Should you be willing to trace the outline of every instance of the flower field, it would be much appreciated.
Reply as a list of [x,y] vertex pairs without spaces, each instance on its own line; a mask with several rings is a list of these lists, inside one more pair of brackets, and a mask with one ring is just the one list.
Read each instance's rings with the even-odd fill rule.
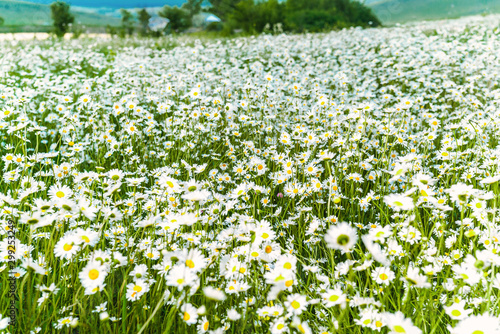
[[0,47],[0,211],[0,332],[17,333],[421,333],[500,334],[500,226],[499,222],[500,28],[496,16],[379,29],[352,29],[324,34],[283,35],[202,41],[188,38],[156,40],[2,41]]

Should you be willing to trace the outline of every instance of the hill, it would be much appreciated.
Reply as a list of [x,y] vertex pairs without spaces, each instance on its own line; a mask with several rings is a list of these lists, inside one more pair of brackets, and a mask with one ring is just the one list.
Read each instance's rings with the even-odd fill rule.
[[[8,0],[0,0],[0,16],[4,18],[5,21],[4,26],[47,26],[52,24],[50,8],[49,5],[27,2]],[[113,25],[119,25],[119,19],[94,13],[72,9],[72,12],[75,16],[75,22],[88,26],[104,26],[108,24]]]
[[388,24],[401,23],[410,21],[443,19],[448,18],[455,18],[463,16],[481,14],[496,13],[500,13],[500,1],[496,0],[400,0],[380,0],[373,2],[367,2],[367,5],[371,7],[375,13],[384,24]]

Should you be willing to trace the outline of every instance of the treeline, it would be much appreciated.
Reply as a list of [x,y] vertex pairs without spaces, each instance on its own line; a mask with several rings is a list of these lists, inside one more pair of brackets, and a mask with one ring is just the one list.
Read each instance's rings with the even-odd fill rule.
[[[202,8],[203,0],[187,0],[181,7],[173,6],[165,6],[156,14],[169,20],[163,27],[160,23],[160,28],[152,28],[150,24],[152,16],[145,8],[134,13],[128,10],[121,9],[122,25],[118,27],[107,26],[109,34],[123,36],[132,35],[137,32],[143,36],[159,36],[165,33],[179,33],[184,32],[193,26],[193,19],[198,13],[214,14],[221,22],[205,22],[196,28],[201,29],[218,31],[225,35],[240,31],[248,33],[260,33],[269,29],[276,31],[305,32],[317,32],[354,26],[373,27],[382,25],[371,9],[357,1],[345,0],[287,0],[283,1],[273,0],[209,0],[210,6]],[[69,5],[60,1],[51,4],[52,16],[54,23],[54,31],[58,37],[68,32],[74,21],[74,17],[70,12]]]
[[129,10],[121,9],[121,21],[122,23],[120,27],[113,27],[108,25],[106,28],[108,33],[112,35],[117,35],[121,37],[130,36],[137,32],[138,32],[140,36],[147,36],[158,37],[167,32],[182,32],[192,27],[193,25],[193,17],[202,11],[201,5],[203,0],[187,0],[181,7],[173,6],[165,6],[156,14],[160,17],[168,19],[168,24],[163,28],[158,29],[150,26],[150,20],[152,19],[152,15],[144,8],[136,12],[135,14]]
[[247,32],[261,32],[267,27],[279,24],[283,30],[297,32],[316,32],[353,26],[374,27],[382,24],[369,7],[356,1],[344,0],[289,0],[281,2],[277,0],[258,1],[252,0],[210,0],[212,6],[209,10],[222,19],[224,23],[224,29],[231,30],[241,29]]
[[[211,6],[202,10],[213,14],[220,18],[221,22],[214,22],[205,27],[209,30],[219,30],[228,34],[240,30],[250,33],[259,33],[265,30],[278,27],[280,31],[305,32],[317,32],[353,26],[374,27],[382,25],[370,8],[357,1],[345,0],[288,0],[284,1],[272,0],[261,1],[257,0],[209,0]],[[160,11],[159,15],[170,20],[169,24],[172,31],[181,32],[189,29],[192,25],[192,17],[200,11],[202,0],[189,0],[182,7],[166,6]]]

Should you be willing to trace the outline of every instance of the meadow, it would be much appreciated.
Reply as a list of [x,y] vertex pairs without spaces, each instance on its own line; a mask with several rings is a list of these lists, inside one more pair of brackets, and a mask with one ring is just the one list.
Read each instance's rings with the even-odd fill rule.
[[499,191],[500,63],[500,29],[498,15],[375,29],[346,29],[332,33],[289,35],[284,34],[210,40],[171,36],[160,39],[0,41],[0,244],[0,332],[7,333],[410,333],[500,334],[500,256]]

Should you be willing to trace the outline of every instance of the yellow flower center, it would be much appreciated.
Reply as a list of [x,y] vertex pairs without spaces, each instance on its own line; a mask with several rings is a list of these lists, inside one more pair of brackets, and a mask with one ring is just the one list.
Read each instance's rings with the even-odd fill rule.
[[334,302],[338,300],[339,298],[339,296],[335,295],[331,295],[333,296],[330,296],[329,300],[332,302]]
[[92,280],[96,280],[99,276],[99,271],[95,269],[91,269],[88,274],[89,278]]
[[397,325],[395,326],[394,327],[394,331],[397,333],[406,333],[405,329],[401,326]]
[[195,265],[193,261],[189,259],[187,260],[186,261],[186,266],[192,269],[193,267],[194,269]]

